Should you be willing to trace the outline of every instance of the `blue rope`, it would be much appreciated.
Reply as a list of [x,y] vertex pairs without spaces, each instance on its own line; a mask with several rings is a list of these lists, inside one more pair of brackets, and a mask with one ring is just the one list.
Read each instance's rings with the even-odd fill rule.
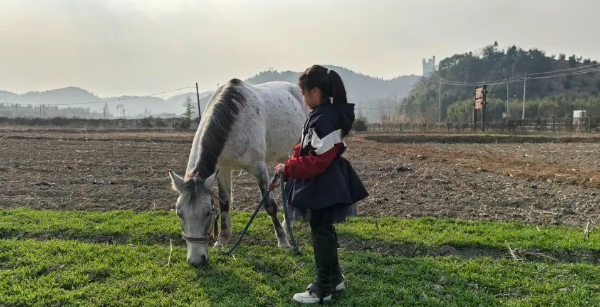
[[282,203],[284,214],[284,218],[286,225],[288,235],[289,234],[290,238],[291,250],[297,252],[299,249],[294,238],[292,228],[288,214],[287,207],[288,204],[287,199],[286,190],[283,185],[284,185],[284,174],[280,172],[280,181],[281,187]]

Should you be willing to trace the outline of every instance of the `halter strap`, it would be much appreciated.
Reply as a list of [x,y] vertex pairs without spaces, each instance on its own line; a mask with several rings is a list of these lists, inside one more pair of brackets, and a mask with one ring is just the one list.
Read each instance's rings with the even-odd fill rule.
[[209,243],[213,236],[214,235],[210,234],[200,237],[191,237],[187,236],[183,231],[181,234],[183,239],[188,242],[193,243]]
[[[208,228],[207,231],[204,236],[196,237],[188,236],[183,230],[181,234],[181,235],[184,240],[189,243],[210,243],[210,241],[214,239],[214,235],[212,233],[217,216],[219,212],[217,209],[216,205],[213,204],[211,209],[212,213],[212,217]],[[221,202],[221,199],[214,193],[210,194]]]

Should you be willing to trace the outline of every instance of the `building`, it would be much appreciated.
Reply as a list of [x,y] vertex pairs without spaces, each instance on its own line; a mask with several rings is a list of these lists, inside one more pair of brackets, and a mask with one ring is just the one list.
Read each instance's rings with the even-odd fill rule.
[[157,114],[156,117],[166,119],[174,118],[178,118],[179,116],[177,114],[173,113],[169,113],[163,112],[164,113]]
[[425,59],[425,57],[422,61],[423,71],[423,73],[422,73],[424,77],[427,77],[434,73],[436,69],[435,56],[434,56],[430,59]]

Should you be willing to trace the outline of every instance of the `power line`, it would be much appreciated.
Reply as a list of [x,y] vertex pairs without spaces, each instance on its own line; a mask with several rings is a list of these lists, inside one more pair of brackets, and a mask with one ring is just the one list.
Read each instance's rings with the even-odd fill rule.
[[[600,64],[591,64],[574,68],[559,70],[544,72],[528,74],[527,80],[545,79],[558,77],[562,77],[574,75],[578,75],[587,73],[600,71]],[[521,75],[511,78],[491,81],[480,81],[468,82],[454,81],[442,79],[438,82],[444,84],[456,86],[469,86],[467,87],[486,85],[493,85],[517,82],[523,81],[525,77]],[[539,76],[537,77],[529,77],[531,76]]]
[[515,76],[517,77],[513,77],[506,79],[491,81],[487,81],[467,82],[449,81],[443,79],[439,82],[443,84],[458,86],[465,86],[469,87],[487,85],[493,85],[504,84],[508,82],[511,83],[518,82],[522,81],[523,76]]
[[595,66],[595,68],[599,68],[600,66],[600,64],[596,63],[596,64],[585,65],[583,66],[572,68],[560,70],[551,71],[536,73],[530,73],[529,75],[531,76],[547,74],[560,72],[576,70],[582,69],[590,67]]
[[151,94],[140,96],[124,98],[117,98],[105,100],[101,100],[88,102],[74,103],[50,104],[51,105],[59,106],[60,105],[64,106],[73,105],[80,105],[91,104],[102,103],[118,101],[123,101],[137,99],[154,96],[167,93],[183,90],[183,89],[194,88],[194,86],[187,86],[189,87],[185,87],[166,91]]
[[596,72],[600,72],[600,68],[593,68],[595,69],[591,69],[580,71],[567,73],[555,74],[557,75],[544,76],[529,78],[527,79],[531,80],[542,79],[546,79],[553,78],[570,76],[584,74]]

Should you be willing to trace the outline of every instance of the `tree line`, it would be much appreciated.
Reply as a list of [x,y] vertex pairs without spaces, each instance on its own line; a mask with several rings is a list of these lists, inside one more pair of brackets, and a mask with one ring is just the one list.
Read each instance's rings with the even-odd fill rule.
[[[525,50],[516,46],[501,49],[495,43],[484,48],[478,54],[471,52],[456,54],[441,61],[437,69],[431,76],[422,78],[413,88],[410,93],[402,102],[401,112],[413,121],[428,122],[437,122],[439,112],[439,92],[441,92],[441,112],[443,121],[468,121],[472,112],[472,108],[474,87],[450,85],[442,83],[440,88],[440,81],[446,80],[470,83],[484,81],[492,81],[511,79],[529,74],[576,68],[587,65],[600,67],[597,61],[574,55],[568,56],[564,54],[548,55],[543,50],[535,49]],[[526,118],[534,118],[538,116],[551,117],[567,117],[574,110],[583,109],[600,114],[600,72],[596,71],[577,75],[531,80],[527,80],[525,110]],[[502,113],[506,111],[507,92],[506,83],[500,83],[488,87],[488,103],[486,113],[487,118],[502,119]],[[518,81],[509,83],[509,110],[512,118],[521,118],[522,108],[523,82]]]

